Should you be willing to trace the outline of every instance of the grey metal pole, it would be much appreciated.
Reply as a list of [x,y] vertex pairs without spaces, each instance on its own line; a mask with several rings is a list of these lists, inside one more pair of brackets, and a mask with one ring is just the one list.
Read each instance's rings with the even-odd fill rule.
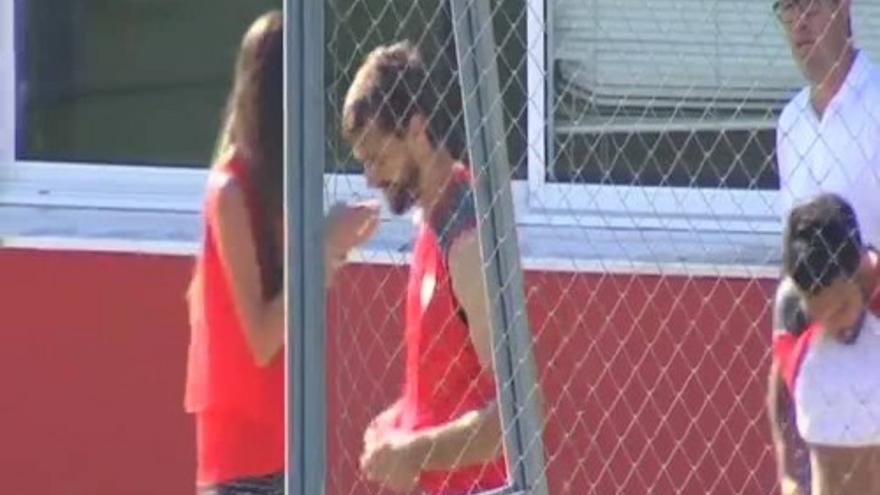
[[285,0],[285,208],[286,244],[285,255],[286,281],[286,411],[287,441],[285,490],[288,495],[323,495],[325,491],[326,449],[325,296],[323,242],[323,176],[325,156],[324,97],[324,0]]
[[496,57],[497,51],[492,28],[490,0],[451,0],[453,25],[458,61],[469,153],[476,176],[475,195],[481,250],[485,270],[493,331],[493,346],[499,405],[505,432],[505,449],[512,484],[500,493],[547,494],[544,460],[540,393],[531,345],[532,337],[527,316],[510,181],[510,173],[503,122],[503,110],[497,71]]

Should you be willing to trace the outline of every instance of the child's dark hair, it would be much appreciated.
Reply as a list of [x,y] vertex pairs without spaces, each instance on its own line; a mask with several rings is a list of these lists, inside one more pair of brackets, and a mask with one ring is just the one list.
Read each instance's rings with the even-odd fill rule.
[[815,295],[831,285],[840,278],[850,278],[855,275],[860,264],[863,248],[860,231],[855,213],[851,205],[838,195],[832,194],[822,194],[807,202],[792,209],[788,217],[784,238],[783,255],[783,263],[786,274],[792,278],[798,289],[810,295]]

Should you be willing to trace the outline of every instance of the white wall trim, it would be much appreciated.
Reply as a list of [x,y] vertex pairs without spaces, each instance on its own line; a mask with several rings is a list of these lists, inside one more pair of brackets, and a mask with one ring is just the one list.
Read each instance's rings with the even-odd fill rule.
[[[523,261],[523,269],[533,272],[630,275],[657,275],[677,277],[698,277],[736,279],[761,279],[776,280],[779,276],[778,268],[762,265],[716,265],[708,263],[666,262],[657,263],[641,262],[599,261],[575,262],[569,259],[549,257],[525,257]],[[198,242],[116,240],[108,239],[80,239],[68,237],[10,237],[2,240],[2,247],[39,252],[45,251],[153,255],[191,258],[198,252]],[[411,255],[367,248],[355,250],[349,256],[349,263],[376,265],[405,266],[410,263]]]
[[0,204],[13,205],[144,210],[195,212],[200,211],[207,174],[207,170],[167,167],[48,162],[15,161],[7,176],[3,194],[0,198]]
[[[570,225],[592,227],[724,231],[744,233],[772,233],[782,231],[776,203],[779,194],[775,191],[735,191],[705,188],[671,188],[577,184],[546,184],[531,190],[531,181],[512,181],[517,222],[524,225]],[[11,205],[117,209],[147,211],[201,212],[204,185],[207,177],[207,170],[164,167],[34,162],[18,161],[6,171],[0,205]],[[378,193],[368,188],[363,175],[326,174],[325,202],[358,200],[378,197]],[[384,210],[382,218],[391,219],[391,213]]]
[[162,241],[153,240],[149,241],[142,241],[122,239],[94,239],[70,237],[50,237],[4,237],[0,243],[3,248],[42,251],[61,251],[80,252],[159,255],[180,256],[192,257],[198,252],[198,243],[192,242]]
[[778,213],[778,191],[755,191],[703,188],[616,186],[548,183],[529,193],[527,210],[531,212],[569,212],[566,219],[578,225],[621,228],[727,231],[745,233],[775,233],[781,231],[781,217]]

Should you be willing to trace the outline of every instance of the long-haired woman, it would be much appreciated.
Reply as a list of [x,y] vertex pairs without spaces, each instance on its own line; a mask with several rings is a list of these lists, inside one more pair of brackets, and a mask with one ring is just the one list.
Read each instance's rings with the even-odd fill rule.
[[[282,351],[284,339],[283,284],[283,16],[275,10],[258,18],[245,33],[238,55],[233,85],[205,195],[203,241],[188,295],[191,329],[185,407],[195,416],[197,433],[197,484],[200,495],[283,494],[284,446],[284,384]],[[349,250],[369,237],[378,223],[378,208],[373,204],[335,207],[327,223],[325,250],[328,281]]]

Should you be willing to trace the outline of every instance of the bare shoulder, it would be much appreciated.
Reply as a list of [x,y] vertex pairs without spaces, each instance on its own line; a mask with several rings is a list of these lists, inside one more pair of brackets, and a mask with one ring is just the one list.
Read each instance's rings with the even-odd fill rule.
[[238,183],[233,174],[228,171],[235,161],[239,159],[234,147],[230,146],[220,153],[216,159],[215,164],[208,174],[207,193],[215,209],[224,209],[237,206],[243,204],[244,198],[244,192]]
[[467,314],[484,311],[483,305],[485,301],[484,268],[480,251],[479,238],[473,229],[463,233],[453,241],[448,254],[449,270],[452,288]]
[[250,228],[244,191],[231,174],[220,172],[212,171],[209,178],[204,207],[205,222],[208,227],[220,234],[220,238],[225,238],[229,240],[240,237],[244,229]]
[[209,202],[210,207],[219,215],[223,215],[233,210],[244,208],[244,192],[233,176],[227,173],[221,172],[211,172],[209,180],[208,193],[212,199]]
[[449,259],[450,269],[454,278],[456,274],[463,275],[473,275],[478,273],[482,273],[482,265],[479,240],[476,229],[470,229],[458,235],[449,248]]

